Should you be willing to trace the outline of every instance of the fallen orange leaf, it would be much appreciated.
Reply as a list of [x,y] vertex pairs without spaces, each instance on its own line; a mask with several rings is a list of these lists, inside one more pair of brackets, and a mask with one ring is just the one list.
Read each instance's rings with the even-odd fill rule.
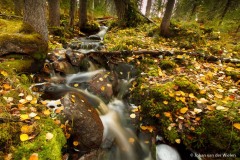
[[240,123],[234,123],[233,125],[236,129],[240,130]]
[[30,156],[29,160],[38,160],[38,153],[34,153]]

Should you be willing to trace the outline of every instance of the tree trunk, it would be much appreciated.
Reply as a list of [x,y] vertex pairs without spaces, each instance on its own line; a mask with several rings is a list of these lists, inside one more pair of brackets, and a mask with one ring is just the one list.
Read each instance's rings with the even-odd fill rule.
[[80,30],[84,28],[86,26],[87,22],[87,0],[80,0],[80,2],[79,6],[80,4],[79,9],[79,26]]
[[173,7],[174,9],[175,0],[168,0],[167,3],[166,9],[164,15],[163,20],[162,18],[162,22],[160,26],[160,33],[162,36],[169,37],[170,35],[169,26],[170,28],[170,20],[172,15]]
[[191,15],[189,16],[189,20],[193,17],[195,16],[197,10],[198,4],[197,2],[194,2],[191,12]]
[[69,25],[70,27],[74,27],[75,12],[76,8],[76,2],[78,1],[74,0],[70,0],[70,8],[69,13],[70,21]]
[[147,3],[146,10],[146,14],[145,12],[146,17],[149,17],[150,15],[151,8],[152,4],[152,0],[148,0]]
[[115,5],[117,13],[118,19],[123,27],[134,27],[138,25],[140,23],[144,21],[143,16],[142,18],[142,13],[139,12],[138,8],[136,3],[135,3],[131,0],[114,0]]
[[24,0],[24,13],[23,20],[26,24],[27,23],[33,27],[43,38],[47,43],[48,39],[48,31],[46,17],[46,0]]
[[23,5],[23,0],[13,0],[14,4],[14,11],[15,15],[20,16],[22,15]]
[[49,24],[51,27],[55,26],[59,27],[60,25],[60,0],[48,0],[49,8]]
[[222,15],[221,15],[219,24],[220,26],[225,16],[228,11],[229,7],[230,8],[232,0],[227,0],[227,2],[223,11]]
[[119,20],[124,20],[125,16],[125,12],[127,8],[127,4],[128,3],[124,2],[124,0],[114,0],[115,5],[116,7],[117,15]]

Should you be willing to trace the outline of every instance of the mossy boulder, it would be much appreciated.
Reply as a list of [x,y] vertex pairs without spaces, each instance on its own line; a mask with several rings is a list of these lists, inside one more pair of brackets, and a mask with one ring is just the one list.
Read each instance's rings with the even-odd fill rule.
[[20,21],[11,21],[0,19],[0,27],[1,25],[0,34],[0,56],[6,55],[14,53],[26,55],[31,57],[37,60],[41,60],[46,58],[46,57],[48,46],[47,42],[45,42],[39,34],[35,32],[34,31],[30,25],[24,24]]
[[[36,129],[39,133],[33,140],[29,141],[21,142],[19,146],[14,149],[13,159],[19,160],[23,160],[28,159],[33,153],[37,153],[38,155],[39,160],[44,160],[48,159],[51,160],[62,159],[62,149],[65,143],[66,143],[66,139],[64,134],[61,128],[55,124],[51,118],[45,118],[40,120],[39,119],[37,129]],[[54,136],[50,139],[46,138],[47,133],[50,133]]]

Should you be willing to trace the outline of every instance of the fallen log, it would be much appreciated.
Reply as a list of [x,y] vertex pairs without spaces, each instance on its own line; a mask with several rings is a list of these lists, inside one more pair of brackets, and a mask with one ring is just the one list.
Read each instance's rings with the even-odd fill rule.
[[115,56],[121,56],[126,57],[124,56],[141,55],[149,55],[154,57],[159,56],[176,56],[177,59],[177,55],[188,55],[195,58],[199,58],[204,60],[208,62],[219,62],[219,61],[227,63],[232,63],[236,64],[240,63],[240,60],[235,58],[227,58],[219,57],[212,55],[207,55],[202,53],[196,52],[185,52],[177,51],[179,52],[167,51],[151,50],[147,50],[129,51],[126,50],[122,51],[95,51],[87,53],[87,55],[98,55],[107,57],[110,56],[110,57]]

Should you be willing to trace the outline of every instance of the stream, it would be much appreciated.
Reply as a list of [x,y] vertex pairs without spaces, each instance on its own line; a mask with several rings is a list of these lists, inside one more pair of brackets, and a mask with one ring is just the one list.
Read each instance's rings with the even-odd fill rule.
[[[130,118],[131,110],[136,109],[135,105],[129,103],[127,99],[128,93],[131,83],[138,74],[135,67],[122,61],[115,63],[111,63],[107,58],[94,55],[94,51],[104,49],[103,40],[108,28],[102,25],[100,32],[94,35],[82,38],[76,38],[69,44],[67,49],[57,50],[50,53],[41,74],[35,76],[36,83],[31,88],[33,92],[40,95],[42,99],[47,101],[47,105],[51,111],[51,115],[53,119],[60,119],[62,123],[66,126],[65,131],[65,135],[69,135],[68,142],[68,146],[64,152],[64,159],[94,160],[98,159],[115,160],[150,160],[154,159],[161,160],[178,160],[183,159],[176,149],[166,144],[161,144],[161,136],[156,138],[160,143],[155,146],[156,153],[153,157],[152,152],[152,135],[143,133],[137,134],[136,124],[141,122],[135,122]],[[62,105],[64,108],[61,114],[56,113]]]

